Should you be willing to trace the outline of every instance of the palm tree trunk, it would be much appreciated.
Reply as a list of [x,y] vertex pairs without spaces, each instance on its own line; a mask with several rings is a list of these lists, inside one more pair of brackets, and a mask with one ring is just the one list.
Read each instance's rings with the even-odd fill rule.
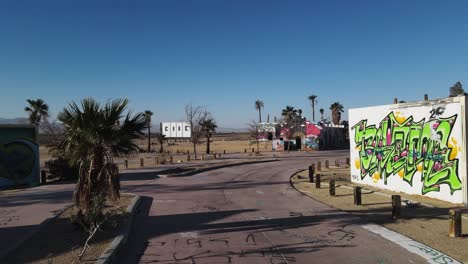
[[258,137],[257,135],[256,141],[257,149],[257,153],[259,153],[259,142]]
[[261,111],[259,108],[259,123],[263,122],[261,120]]
[[148,124],[148,143],[147,152],[150,153],[151,151],[151,138],[150,127]]
[[210,154],[210,137],[207,137],[207,141],[206,154]]
[[313,122],[315,122],[315,103],[316,102],[312,101],[312,105],[313,115]]

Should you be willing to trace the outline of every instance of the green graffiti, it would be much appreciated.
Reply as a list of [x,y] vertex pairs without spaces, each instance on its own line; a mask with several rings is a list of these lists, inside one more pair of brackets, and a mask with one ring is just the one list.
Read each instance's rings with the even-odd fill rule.
[[452,194],[456,191],[461,189],[462,185],[458,173],[459,159],[456,158],[457,147],[450,143],[450,137],[457,115],[446,118],[433,118],[426,122],[424,118],[418,122],[414,121],[412,116],[403,121],[396,118],[393,111],[380,122],[379,126],[367,124],[367,120],[362,120],[351,128],[355,131],[354,138],[356,147],[359,151],[361,180],[367,176],[372,177],[375,173],[379,173],[379,179],[383,179],[386,185],[388,177],[399,174],[412,187],[414,174],[419,171],[423,182],[422,195],[434,191],[440,191],[440,184],[447,184],[450,188]]

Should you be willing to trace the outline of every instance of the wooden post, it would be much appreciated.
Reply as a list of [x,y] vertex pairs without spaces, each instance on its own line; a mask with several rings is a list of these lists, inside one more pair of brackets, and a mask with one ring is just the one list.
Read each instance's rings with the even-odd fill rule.
[[186,153],[188,156],[190,153],[188,149]]
[[309,166],[309,180],[312,184],[314,181],[314,171],[312,166]]
[[128,166],[128,160],[125,160],[124,163],[126,165],[124,165],[127,170]]
[[449,237],[461,237],[462,235],[462,220],[461,215],[462,217],[461,210],[459,209],[450,209],[449,212]]
[[256,152],[255,151],[255,148],[252,148],[252,153]]
[[170,162],[172,165],[173,161],[173,156],[171,154],[170,158]]
[[311,165],[314,172],[316,171],[315,163],[312,163]]
[[362,200],[361,197],[361,187],[354,187],[354,204],[357,205],[361,205]]
[[346,165],[348,165],[349,167],[350,163],[350,159],[348,156],[346,159]]
[[190,156],[191,155],[187,154],[187,159],[188,163],[190,160]]
[[47,177],[47,171],[45,170],[41,170],[40,183],[41,184],[46,184],[47,180],[46,175]]
[[156,165],[160,164],[159,157],[156,157],[155,159]]
[[314,177],[316,178],[315,181],[315,187],[318,189],[322,188],[321,187],[321,181],[320,174],[318,174]]
[[317,170],[318,172],[321,171],[321,162],[319,162],[321,161],[317,162]]
[[329,162],[327,159],[325,162],[325,168],[328,169],[329,169]]
[[329,192],[330,196],[335,196],[336,192],[335,184],[335,180],[331,179],[329,183]]
[[226,154],[226,150],[224,150],[223,154]]
[[244,153],[248,152],[246,151],[248,150],[244,149]]
[[401,212],[401,196],[399,195],[392,195],[391,200],[392,198],[392,217],[393,219],[397,219],[400,218]]
[[143,167],[144,167],[144,160],[142,157],[140,160],[140,166]]

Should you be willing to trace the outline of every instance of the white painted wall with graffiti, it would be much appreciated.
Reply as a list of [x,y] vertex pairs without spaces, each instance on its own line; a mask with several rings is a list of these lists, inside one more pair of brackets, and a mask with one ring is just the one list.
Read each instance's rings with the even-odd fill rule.
[[406,193],[422,195],[455,203],[466,203],[466,156],[464,134],[466,130],[465,113],[465,97],[456,97],[435,101],[387,105],[354,109],[349,110],[350,138],[351,177],[353,182],[364,184]]

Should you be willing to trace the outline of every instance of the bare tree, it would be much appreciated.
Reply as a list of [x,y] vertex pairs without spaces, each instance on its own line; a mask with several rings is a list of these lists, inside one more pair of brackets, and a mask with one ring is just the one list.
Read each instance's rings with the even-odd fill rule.
[[190,140],[193,145],[193,148],[195,159],[197,159],[197,154],[196,145],[199,144],[200,140],[203,137],[202,132],[199,124],[201,120],[202,120],[207,117],[208,113],[206,112],[202,106],[195,106],[191,103],[185,106],[186,121],[189,123],[191,131],[191,135]]
[[252,122],[247,123],[248,128],[250,133],[250,138],[256,140],[257,149],[257,153],[259,153],[259,141],[260,133],[261,133],[258,128],[258,123],[254,120],[250,121]]

